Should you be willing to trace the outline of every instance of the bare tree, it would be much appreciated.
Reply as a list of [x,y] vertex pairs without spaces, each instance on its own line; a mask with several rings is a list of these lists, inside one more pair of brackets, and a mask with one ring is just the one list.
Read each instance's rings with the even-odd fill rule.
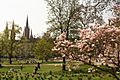
[[54,31],[58,30],[57,31],[59,34],[59,32],[62,33],[63,31],[67,31],[67,35],[66,33],[67,37],[66,37],[68,40],[69,30],[69,29],[75,27],[73,28],[78,27],[82,26],[81,25],[81,20],[80,22],[81,17],[79,16],[80,8],[79,4],[79,0],[46,0],[48,4],[49,13],[47,14],[49,14],[48,19],[50,20],[47,22],[51,24],[49,25],[53,28],[50,28]]

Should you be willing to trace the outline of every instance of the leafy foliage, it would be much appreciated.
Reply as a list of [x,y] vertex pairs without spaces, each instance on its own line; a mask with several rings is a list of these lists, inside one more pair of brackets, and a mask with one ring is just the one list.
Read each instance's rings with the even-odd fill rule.
[[45,59],[47,61],[48,58],[53,57],[54,54],[53,53],[51,50],[52,49],[54,44],[53,43],[53,39],[49,37],[47,33],[45,33],[44,36],[37,41],[34,48],[34,51],[36,55],[36,57],[43,59]]

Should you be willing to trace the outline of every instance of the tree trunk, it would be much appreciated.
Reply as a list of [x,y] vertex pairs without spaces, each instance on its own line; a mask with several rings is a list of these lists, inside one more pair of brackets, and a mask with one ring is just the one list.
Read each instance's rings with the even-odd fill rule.
[[9,55],[9,63],[12,64],[12,57],[13,56]]
[[119,78],[116,74],[116,69],[112,68],[112,73],[111,74],[117,79],[115,80],[120,80]]
[[[118,58],[120,58],[119,54],[120,55],[119,50],[118,53],[117,55],[119,56],[117,56],[118,62],[117,66],[118,64],[118,68],[120,68],[120,59]],[[119,46],[119,42],[118,45],[118,51],[120,48]]]
[[115,80],[120,80],[118,76],[117,78],[117,75],[113,74],[113,76],[117,79]]
[[48,62],[48,58],[45,58],[45,61]]
[[15,42],[11,41],[10,49],[9,60],[10,64],[12,64],[12,59],[13,47],[13,43]]
[[2,67],[1,63],[0,66],[1,67]]
[[118,67],[119,69],[120,67],[120,61],[119,57],[120,59],[119,55],[119,51],[118,54],[118,65],[117,63]]
[[65,71],[66,69],[66,64],[65,55],[63,58],[63,63],[62,70]]
[[67,25],[67,28],[66,32],[67,30],[66,36],[66,40],[68,40],[69,32],[69,27]]
[[0,63],[1,61],[2,63],[2,59],[1,58],[2,58],[0,54]]

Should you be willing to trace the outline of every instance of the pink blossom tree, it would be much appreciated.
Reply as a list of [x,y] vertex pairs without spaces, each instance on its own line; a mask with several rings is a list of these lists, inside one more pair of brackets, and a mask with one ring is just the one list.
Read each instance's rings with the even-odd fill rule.
[[[80,29],[80,40],[75,40],[75,42],[71,42],[68,40],[66,40],[65,35],[67,34],[63,33],[57,38],[55,45],[56,43],[56,45],[53,50],[58,52],[59,53],[63,55],[66,55],[68,58],[78,60],[84,62],[86,64],[92,65],[93,66],[102,70],[103,69],[98,66],[103,65],[104,65],[112,69],[110,70],[112,71],[108,71],[110,73],[119,80],[118,75],[117,77],[116,73],[120,68],[120,29],[117,27],[106,25],[102,25],[104,26],[97,26],[91,27],[84,29]],[[104,70],[102,71],[106,71],[107,70]]]
[[[55,44],[56,45],[53,50],[53,51],[57,51],[59,53],[63,55],[67,55],[65,56],[69,58],[81,61],[86,64],[91,65],[101,70],[109,73],[114,76],[117,80],[120,80],[118,76],[117,77],[117,73],[120,69],[120,28],[119,30],[120,25],[118,24],[119,22],[119,15],[117,18],[113,19],[110,20],[113,21],[109,23],[111,24],[106,24],[101,26],[96,24],[95,26],[87,27],[89,28],[80,29],[78,30],[80,34],[80,40],[76,40],[73,42],[66,40],[66,33],[64,32],[56,39]],[[111,69],[108,71],[99,67],[102,65],[103,65],[109,68]],[[117,6],[118,10],[120,9]]]

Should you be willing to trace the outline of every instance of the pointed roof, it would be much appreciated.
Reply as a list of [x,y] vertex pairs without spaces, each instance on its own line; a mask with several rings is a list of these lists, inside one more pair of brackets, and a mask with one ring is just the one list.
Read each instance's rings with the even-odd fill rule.
[[32,28],[31,30],[30,39],[33,39]]
[[9,31],[8,26],[8,22],[6,22],[6,27],[4,33],[5,31],[5,35],[8,40],[9,37]]
[[12,27],[14,28],[14,21],[13,19]]
[[6,30],[8,30],[8,22],[6,22]]
[[14,24],[14,20],[13,20],[11,33],[11,40],[15,40],[15,30],[14,32],[15,29]]
[[26,27],[29,27],[28,18],[28,14],[27,16],[26,23]]

